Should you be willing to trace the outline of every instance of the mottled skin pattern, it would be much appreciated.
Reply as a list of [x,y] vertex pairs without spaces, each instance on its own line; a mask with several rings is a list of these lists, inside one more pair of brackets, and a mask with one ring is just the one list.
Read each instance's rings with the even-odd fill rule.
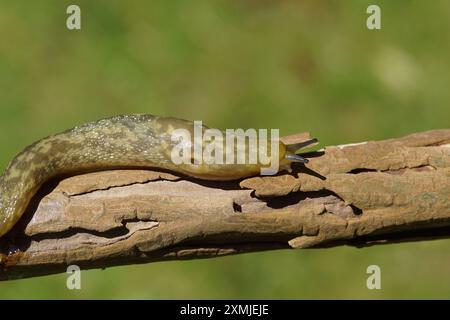
[[[8,232],[23,214],[31,199],[45,182],[55,177],[93,171],[132,167],[146,167],[167,170],[206,180],[232,180],[259,174],[260,170],[260,165],[222,164],[204,164],[198,165],[188,164],[174,165],[171,160],[171,151],[174,144],[171,140],[171,134],[174,129],[184,128],[193,133],[193,122],[174,118],[165,118],[148,115],[124,115],[92,122],[43,139],[29,146],[13,159],[6,170],[0,178],[0,237]],[[285,150],[284,146],[280,141],[280,159],[284,159]]]

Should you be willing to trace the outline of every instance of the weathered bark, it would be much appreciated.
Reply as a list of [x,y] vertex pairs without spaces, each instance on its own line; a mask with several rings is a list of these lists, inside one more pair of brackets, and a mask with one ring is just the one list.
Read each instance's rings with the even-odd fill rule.
[[[2,240],[0,259],[0,280],[37,276],[65,271],[68,265],[75,264],[86,269],[173,259],[194,259],[263,250],[287,248],[312,248],[342,245],[366,246],[374,244],[448,237],[450,233],[450,130],[437,130],[409,135],[403,138],[330,147],[309,154],[310,162],[306,167],[297,166],[292,173],[285,173],[275,176],[255,177],[233,182],[209,182],[183,178],[172,174],[145,170],[117,170],[74,176],[46,186],[34,200],[26,215],[10,236]],[[305,139],[305,134],[285,138],[292,143]]]

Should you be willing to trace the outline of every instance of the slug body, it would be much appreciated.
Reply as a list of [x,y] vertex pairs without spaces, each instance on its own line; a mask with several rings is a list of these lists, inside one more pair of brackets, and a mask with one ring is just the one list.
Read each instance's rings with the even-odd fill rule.
[[[7,233],[15,224],[23,214],[32,198],[44,183],[56,177],[118,168],[131,168],[142,167],[166,170],[205,180],[233,180],[259,174],[261,165],[257,164],[174,164],[171,158],[171,152],[175,143],[172,139],[172,131],[182,128],[193,132],[193,122],[174,118],[166,118],[149,115],[124,115],[88,123],[38,141],[26,148],[12,160],[0,179],[0,237]],[[295,160],[295,154],[289,151],[283,143],[279,141],[280,168]]]

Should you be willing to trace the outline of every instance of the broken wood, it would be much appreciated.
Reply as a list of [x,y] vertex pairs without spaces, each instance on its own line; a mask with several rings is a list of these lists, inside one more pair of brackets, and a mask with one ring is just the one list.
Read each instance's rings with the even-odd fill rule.
[[[436,130],[410,135],[402,138],[329,147],[306,156],[311,160],[306,166],[295,167],[293,173],[283,173],[276,176],[260,176],[232,182],[208,182],[180,177],[174,174],[144,170],[116,170],[74,176],[49,184],[36,196],[27,213],[13,231],[0,244],[0,280],[22,278],[64,272],[68,265],[75,264],[84,269],[175,259],[209,258],[223,255],[275,249],[328,247],[340,245],[366,246],[376,244],[450,237],[450,130]],[[284,139],[290,143],[303,141],[309,136],[302,134]]]

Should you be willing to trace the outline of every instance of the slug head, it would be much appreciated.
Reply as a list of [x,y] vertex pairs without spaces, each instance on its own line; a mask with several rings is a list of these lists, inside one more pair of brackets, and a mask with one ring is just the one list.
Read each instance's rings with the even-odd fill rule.
[[281,142],[280,143],[280,164],[283,165],[290,165],[290,163],[294,162],[306,164],[310,161],[306,158],[305,158],[299,154],[295,154],[298,150],[318,143],[318,140],[315,138],[299,143],[295,144],[286,145]]

